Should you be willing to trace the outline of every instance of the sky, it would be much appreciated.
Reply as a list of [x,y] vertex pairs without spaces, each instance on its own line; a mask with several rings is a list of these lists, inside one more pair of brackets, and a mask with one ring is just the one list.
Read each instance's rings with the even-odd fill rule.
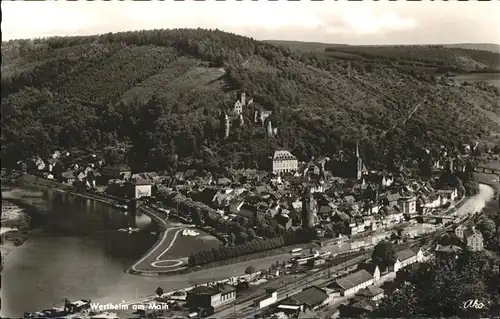
[[235,1],[216,2],[211,0],[205,2],[188,0],[180,2],[168,0],[147,2],[127,1],[94,2],[82,1],[1,1],[2,17],[2,41],[21,38],[37,38],[50,36],[83,35],[135,30],[178,28],[215,28],[251,37],[258,40],[290,40],[314,42],[373,45],[378,44],[500,43],[500,1],[476,2],[438,1],[410,2],[404,1],[392,2],[384,1],[380,2],[314,1]]

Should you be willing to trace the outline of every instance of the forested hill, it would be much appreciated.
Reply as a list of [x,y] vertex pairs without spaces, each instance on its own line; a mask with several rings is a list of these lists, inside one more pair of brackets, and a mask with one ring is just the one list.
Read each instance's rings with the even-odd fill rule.
[[[316,42],[293,41],[279,40],[267,40],[263,41],[271,44],[284,46],[294,50],[305,51],[324,52],[326,48],[337,47],[350,47],[354,48],[359,47],[370,47],[374,48],[383,47],[396,47],[387,45],[385,46],[376,45],[370,46],[361,46],[342,44],[335,44]],[[400,45],[400,47],[408,47],[419,49],[424,56],[426,47],[438,46],[444,48],[455,48],[469,50],[473,50],[486,51],[494,53],[500,53],[500,44],[488,43],[458,43],[454,44],[432,45]],[[466,53],[466,51],[462,51]]]
[[[286,148],[303,160],[322,154],[331,155],[358,139],[368,165],[384,164],[415,157],[420,148],[440,144],[455,145],[500,132],[499,89],[480,84],[462,86],[447,78],[402,69],[397,66],[381,66],[351,61],[321,54],[299,54],[287,48],[216,30],[183,29],[142,31],[79,37],[59,37],[35,40],[16,40],[2,43],[2,127],[1,148],[3,165],[36,154],[43,154],[57,147],[102,150],[123,141],[132,147],[127,157],[136,168],[156,169],[171,168],[181,164],[214,169],[229,165],[236,167],[264,167],[275,148]],[[232,126],[230,137],[225,140],[220,137],[220,110],[231,108],[242,89],[255,101],[251,109],[244,108],[244,126]],[[279,128],[276,136],[268,138],[265,128],[254,123],[254,111],[258,108],[272,110],[272,126]],[[403,125],[403,122],[424,98],[428,98]],[[108,150],[117,161],[121,155]]]
[[488,51],[496,53],[500,53],[500,44],[488,43],[459,43],[455,44],[449,44],[443,45],[444,47],[449,48],[456,48],[472,50]]
[[500,72],[500,45],[496,44],[482,43],[475,44],[471,43],[438,45],[353,45],[292,41],[267,40],[267,43],[283,46],[295,51],[321,53],[338,58],[343,58],[349,60],[362,60],[367,64],[390,65],[398,64],[403,67],[411,69],[436,73],[443,73],[448,71],[467,72],[483,72],[484,70]]

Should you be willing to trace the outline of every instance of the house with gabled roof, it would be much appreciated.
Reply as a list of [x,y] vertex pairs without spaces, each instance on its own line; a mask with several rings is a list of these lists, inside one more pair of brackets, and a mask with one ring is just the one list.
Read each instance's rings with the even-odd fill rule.
[[453,245],[447,246],[437,245],[437,246],[434,252],[437,259],[448,259],[457,258],[460,253],[462,252],[462,248],[458,246]]
[[343,304],[339,306],[339,313],[341,317],[352,318],[366,317],[370,313],[376,308],[377,302],[368,298],[364,298],[360,300],[354,300],[347,305],[343,305]]
[[369,286],[357,292],[354,298],[356,301],[356,298],[360,297],[359,300],[367,298],[375,301],[380,300],[384,295],[384,291],[382,288],[375,286]]
[[341,295],[346,297],[351,296],[355,294],[360,290],[369,286],[373,284],[374,280],[373,275],[367,271],[363,269],[349,275],[345,277],[338,279],[333,283],[328,286],[328,288],[340,291]]
[[423,253],[421,249],[420,249],[416,252],[408,248],[395,252],[395,254],[397,259],[395,264],[394,267],[394,272],[396,272],[400,269],[404,268],[417,262],[422,262],[424,259]]
[[473,226],[472,227],[464,231],[464,238],[466,242],[468,248],[472,251],[482,251],[484,247],[483,238],[482,234]]
[[102,176],[107,179],[118,179],[125,180],[130,178],[132,174],[131,175],[131,170],[129,166],[124,164],[120,164],[120,165],[104,167],[101,172]]
[[320,288],[316,286],[311,286],[292,296],[279,303],[278,310],[280,306],[299,306],[302,310],[306,309],[313,310],[319,309],[327,303],[329,299],[329,296],[325,290]]
[[401,197],[399,193],[389,193],[383,198],[384,202],[384,204],[391,208],[399,206],[399,201]]

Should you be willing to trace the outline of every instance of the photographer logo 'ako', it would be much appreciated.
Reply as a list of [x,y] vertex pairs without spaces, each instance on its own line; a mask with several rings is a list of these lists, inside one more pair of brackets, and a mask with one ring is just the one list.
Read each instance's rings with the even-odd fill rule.
[[477,300],[478,299],[474,300],[470,299],[472,300],[466,300],[468,301],[464,302],[464,309],[472,308],[477,309],[483,309],[485,305]]

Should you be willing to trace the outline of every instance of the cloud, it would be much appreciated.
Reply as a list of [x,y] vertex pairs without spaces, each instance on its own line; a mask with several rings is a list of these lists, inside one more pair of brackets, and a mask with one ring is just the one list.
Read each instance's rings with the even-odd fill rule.
[[4,39],[40,37],[55,35],[78,35],[159,28],[216,28],[253,37],[257,39],[282,39],[336,43],[369,44],[479,42],[491,42],[500,43],[500,27],[496,12],[500,12],[500,2],[396,2],[278,1],[204,1],[153,1],[149,2],[125,1],[96,2],[80,1],[76,2],[46,1],[1,1],[3,14],[2,29]]
[[416,23],[414,19],[410,18],[403,18],[394,12],[390,12],[380,15],[378,15],[371,11],[367,10],[363,10],[349,15],[344,18],[345,23],[354,31],[363,34],[375,34],[381,32],[405,30],[415,27]]

